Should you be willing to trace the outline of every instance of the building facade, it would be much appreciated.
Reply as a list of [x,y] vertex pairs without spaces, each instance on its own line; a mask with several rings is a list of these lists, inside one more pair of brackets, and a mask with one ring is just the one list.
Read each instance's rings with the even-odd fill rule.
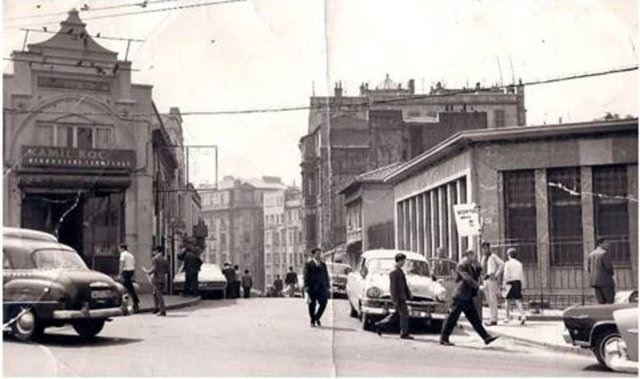
[[264,194],[264,272],[265,283],[263,289],[271,285],[278,274],[282,280],[291,266],[301,276],[306,260],[302,228],[301,191],[293,186],[283,190]]
[[357,176],[339,192],[344,196],[346,235],[346,257],[336,257],[348,262],[354,268],[362,252],[372,249],[391,249],[395,248],[394,227],[394,197],[393,186],[383,180],[404,164],[401,162],[397,162]]
[[523,85],[511,86],[504,90],[499,88],[447,89],[438,83],[428,94],[416,94],[413,80],[408,82],[407,89],[391,81],[388,76],[376,89],[369,89],[368,84],[360,86],[360,96],[344,96],[341,84],[337,84],[332,97],[311,97],[308,132],[300,141],[303,200],[305,212],[305,232],[307,249],[319,247],[326,251],[346,242],[343,198],[337,192],[357,175],[396,162],[413,158],[458,131],[472,129],[498,128],[517,125],[525,125],[524,90]]
[[164,148],[172,144],[162,119],[152,100],[152,86],[131,83],[131,61],[118,60],[118,54],[99,45],[90,34],[75,10],[71,10],[58,32],[44,42],[28,44],[25,50],[12,52],[13,72],[4,74],[3,91],[4,98],[3,129],[5,173],[3,183],[3,225],[36,229],[52,233],[62,242],[77,250],[89,267],[115,276],[118,271],[118,245],[124,241],[137,259],[137,279],[145,291],[148,286],[140,267],[149,266],[152,245],[167,244],[167,225],[179,212],[169,189],[176,185],[179,167],[175,152]]
[[263,197],[265,193],[280,191],[286,188],[279,178],[266,176],[259,179],[243,179],[226,176],[218,185],[217,189],[210,189],[201,192],[202,200],[201,216],[208,228],[208,234],[205,255],[206,261],[220,265],[228,262],[234,265],[238,265],[242,271],[249,269],[252,274],[257,288],[264,283],[264,268]]
[[[607,122],[592,122],[465,132],[455,136],[406,164],[386,179],[394,184],[396,246],[431,257],[440,245],[452,259],[458,259],[464,249],[477,247],[479,238],[490,241],[503,258],[507,247],[516,247],[525,268],[525,294],[553,303],[589,302],[593,298],[585,268],[587,255],[593,250],[597,237],[604,237],[610,241],[617,289],[637,288],[638,262],[637,178],[638,130],[637,119]],[[453,204],[474,203],[479,206],[482,228],[480,237],[458,237],[453,211]]]

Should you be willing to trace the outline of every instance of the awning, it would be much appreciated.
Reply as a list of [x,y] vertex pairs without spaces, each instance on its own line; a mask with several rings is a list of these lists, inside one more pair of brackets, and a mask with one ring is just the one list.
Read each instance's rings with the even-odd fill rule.
[[59,175],[33,174],[25,174],[23,173],[18,176],[18,186],[22,188],[40,188],[63,189],[125,189],[129,187],[131,183],[131,177],[128,175]]

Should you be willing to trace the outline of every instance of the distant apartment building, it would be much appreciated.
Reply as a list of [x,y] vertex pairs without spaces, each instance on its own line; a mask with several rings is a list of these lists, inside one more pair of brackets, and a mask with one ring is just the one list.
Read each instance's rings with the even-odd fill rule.
[[326,251],[345,244],[346,237],[344,198],[338,192],[358,175],[396,162],[409,160],[430,149],[448,137],[463,130],[495,128],[526,125],[523,85],[515,85],[505,88],[481,88],[479,84],[474,88],[448,89],[439,83],[426,94],[416,94],[414,81],[410,80],[406,88],[390,80],[388,76],[381,84],[372,90],[367,84],[361,84],[359,96],[344,96],[341,84],[337,83],[332,97],[311,97],[308,132],[300,141],[302,186],[306,248],[319,247]]
[[249,268],[259,289],[264,282],[263,201],[264,194],[285,190],[285,186],[278,177],[264,176],[258,179],[244,179],[227,176],[218,184],[218,187],[201,191],[202,203],[201,216],[208,228],[208,234],[205,252],[205,261],[222,265],[227,262],[239,266],[242,271]]
[[302,273],[305,261],[305,246],[303,238],[302,223],[303,215],[302,211],[301,192],[298,188],[290,187],[284,190],[264,194],[264,268],[265,288],[272,284],[278,274],[283,279],[289,268],[293,267],[300,277]]

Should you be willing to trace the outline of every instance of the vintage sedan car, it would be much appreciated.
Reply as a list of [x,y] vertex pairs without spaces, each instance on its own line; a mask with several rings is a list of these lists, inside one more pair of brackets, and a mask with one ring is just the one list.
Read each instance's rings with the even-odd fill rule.
[[[198,276],[198,288],[200,295],[204,298],[224,298],[227,281],[219,266],[215,264],[203,263]],[[174,292],[183,294],[185,286],[185,273],[182,266],[181,268],[174,278],[173,283]]]
[[346,296],[346,286],[348,274],[352,271],[351,267],[347,264],[343,263],[339,263],[326,263],[330,279],[331,285],[331,292],[334,297],[339,296]]
[[124,287],[105,274],[89,269],[75,250],[68,246],[59,243],[53,235],[33,230],[3,227],[3,321],[6,327],[10,327],[13,335],[22,340],[29,340],[38,338],[47,327],[71,324],[79,335],[86,338],[93,337],[99,333],[108,319],[128,314],[128,296]]
[[610,370],[616,370],[613,360],[619,356],[619,346],[622,338],[613,316],[615,311],[626,309],[637,309],[638,305],[637,300],[637,290],[616,296],[618,302],[611,304],[601,304],[569,307],[563,313],[563,320],[566,330],[563,336],[566,342],[578,346],[591,349],[599,363]]
[[362,254],[355,270],[349,274],[346,287],[347,295],[351,308],[351,316],[360,316],[363,329],[369,330],[374,322],[384,317],[391,312],[395,312],[390,296],[390,288],[389,273],[395,266],[395,255],[400,252],[404,253],[407,257],[407,261],[403,269],[406,275],[408,285],[413,297],[407,301],[410,318],[423,320],[429,324],[439,326],[447,316],[448,310],[448,294],[444,286],[432,278],[428,262],[423,256],[413,252],[394,250],[370,250]]

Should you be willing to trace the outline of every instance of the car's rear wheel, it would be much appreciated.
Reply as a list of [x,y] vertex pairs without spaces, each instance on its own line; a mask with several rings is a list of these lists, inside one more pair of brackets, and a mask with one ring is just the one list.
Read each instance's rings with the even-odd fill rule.
[[13,335],[17,338],[24,341],[34,340],[41,336],[44,331],[44,327],[32,310],[23,310],[11,325]]
[[86,339],[95,337],[103,328],[105,323],[105,319],[94,320],[96,319],[90,319],[88,320],[80,320],[74,321],[72,325],[75,330],[81,337]]
[[623,341],[618,331],[613,328],[609,328],[598,334],[594,341],[594,344],[592,349],[596,358],[600,364],[608,369],[612,370],[612,362],[614,359],[622,357],[623,350],[621,347]]

